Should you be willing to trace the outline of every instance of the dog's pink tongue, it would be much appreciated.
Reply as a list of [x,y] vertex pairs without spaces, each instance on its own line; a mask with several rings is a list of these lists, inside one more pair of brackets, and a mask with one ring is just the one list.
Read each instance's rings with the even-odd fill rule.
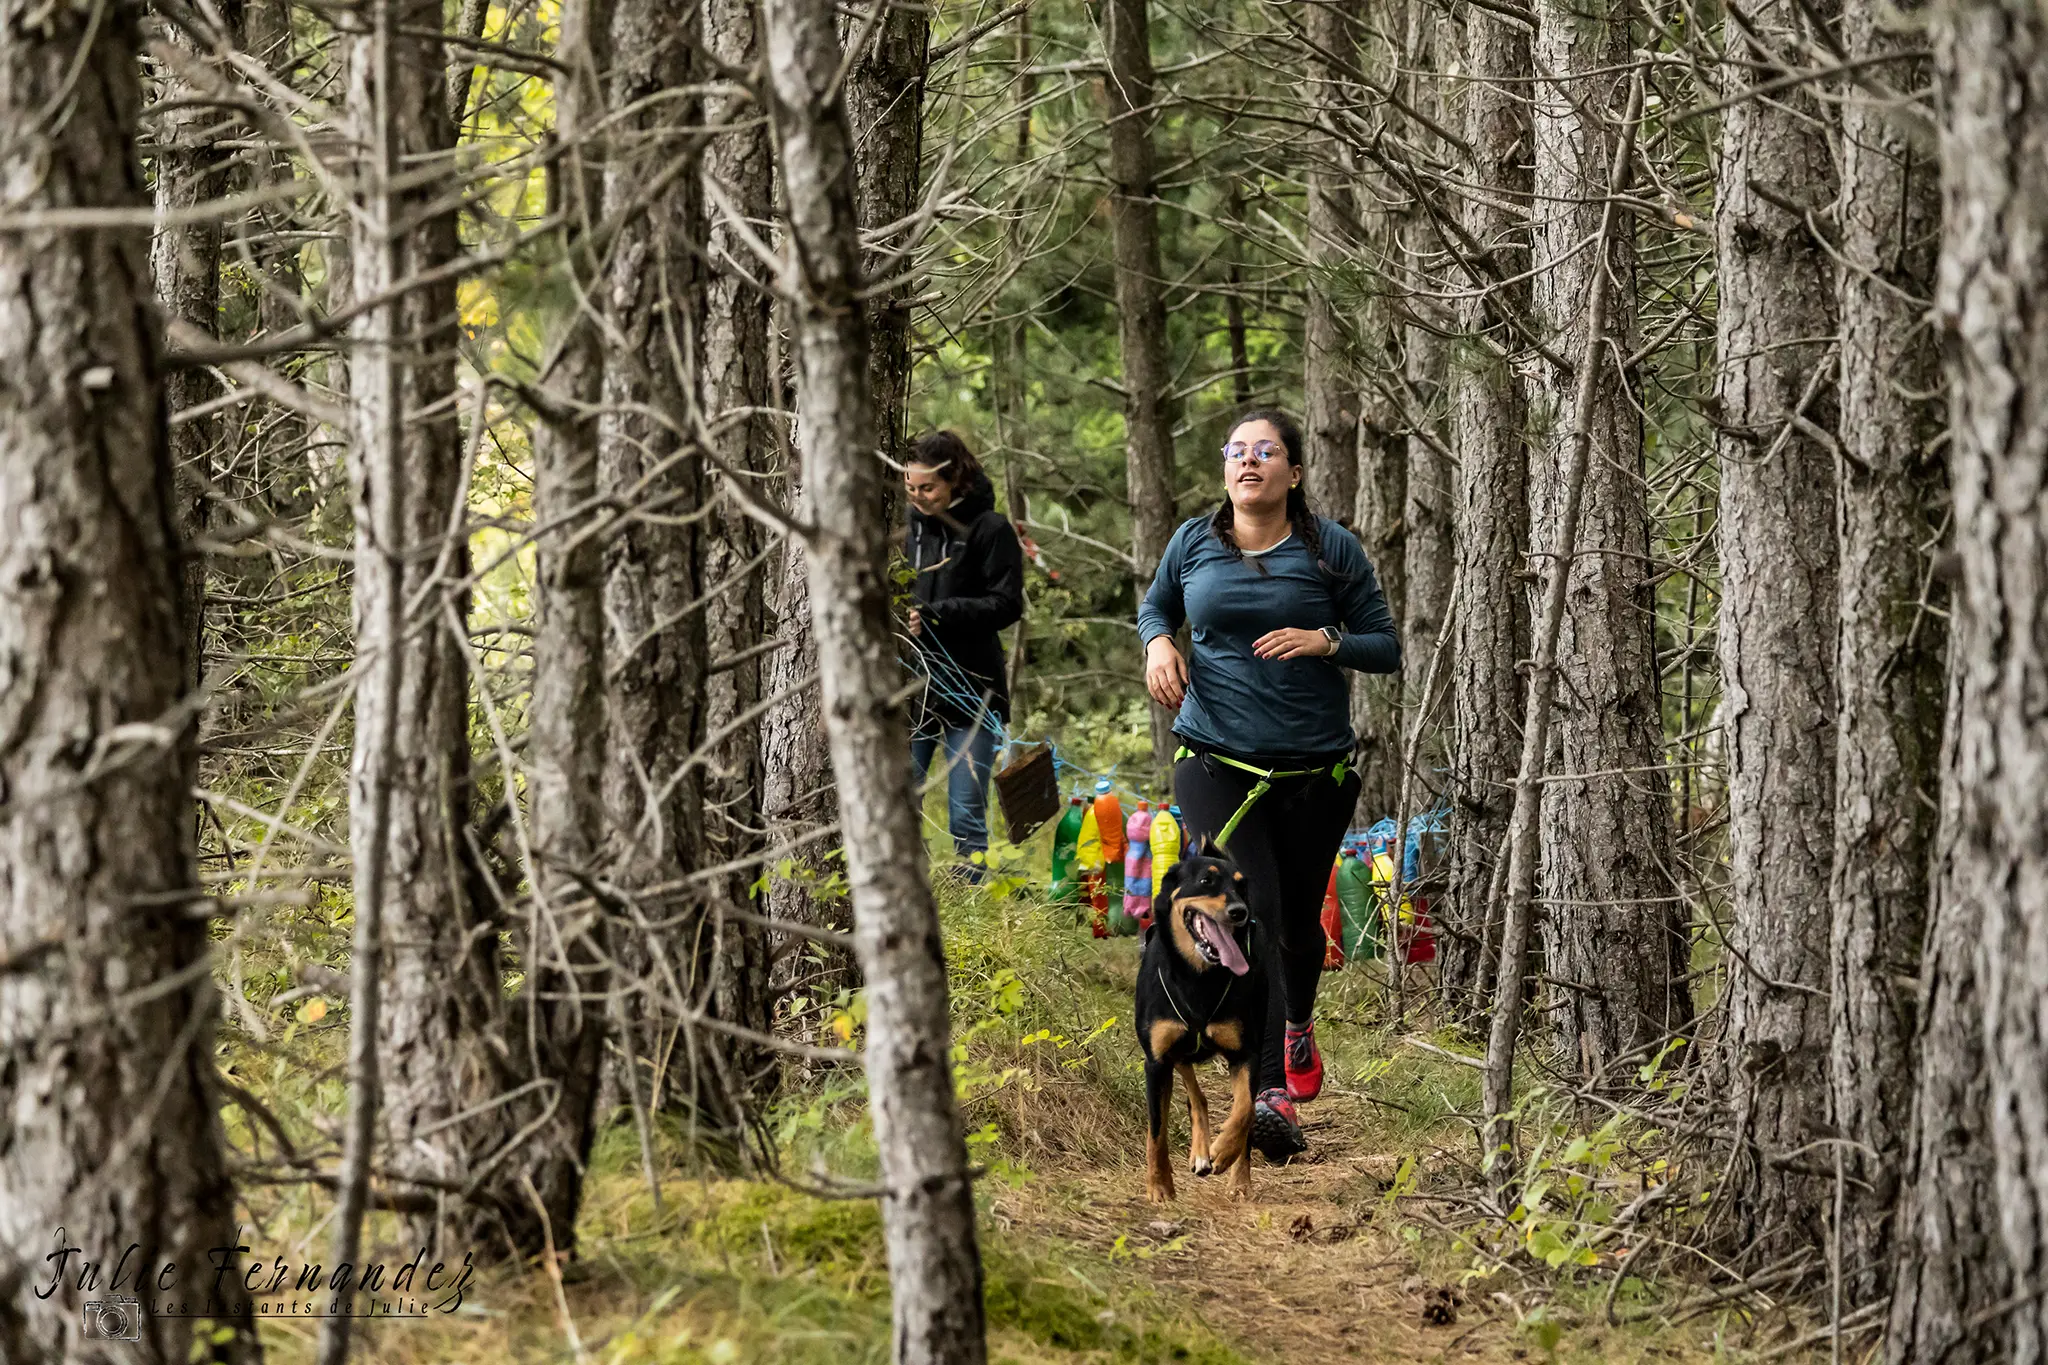
[[1196,920],[1197,926],[1203,937],[1217,953],[1221,963],[1235,975],[1242,976],[1248,971],[1248,964],[1232,935],[1215,921],[1206,915],[1199,915]]

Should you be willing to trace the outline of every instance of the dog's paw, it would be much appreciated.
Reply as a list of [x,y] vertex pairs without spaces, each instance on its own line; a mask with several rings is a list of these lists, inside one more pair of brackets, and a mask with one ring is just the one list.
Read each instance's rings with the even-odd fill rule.
[[1164,1203],[1171,1202],[1175,1197],[1175,1191],[1171,1182],[1148,1181],[1146,1196],[1149,1202],[1156,1203]]
[[1214,1173],[1215,1167],[1211,1158],[1205,1155],[1198,1155],[1191,1158],[1190,1168],[1193,1174],[1198,1177],[1206,1177]]

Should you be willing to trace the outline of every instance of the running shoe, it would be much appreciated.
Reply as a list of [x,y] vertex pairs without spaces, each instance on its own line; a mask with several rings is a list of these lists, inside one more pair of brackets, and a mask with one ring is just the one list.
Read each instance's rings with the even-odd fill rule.
[[1284,1071],[1288,1097],[1296,1103],[1304,1103],[1315,1099],[1319,1095],[1323,1078],[1323,1066],[1315,1041],[1312,1023],[1299,1028],[1289,1025],[1285,1030]]
[[1256,1102],[1252,1124],[1251,1145],[1270,1162],[1279,1164],[1306,1150],[1307,1145],[1298,1121],[1294,1104],[1284,1089],[1274,1088],[1262,1092]]

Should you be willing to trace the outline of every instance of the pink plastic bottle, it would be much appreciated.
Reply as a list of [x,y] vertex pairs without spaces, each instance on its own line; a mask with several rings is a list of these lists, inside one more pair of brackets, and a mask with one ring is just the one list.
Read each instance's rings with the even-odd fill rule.
[[1150,846],[1150,833],[1154,817],[1148,801],[1141,799],[1126,824],[1127,841],[1124,862],[1125,879],[1124,914],[1141,929],[1149,927],[1152,904],[1152,868]]

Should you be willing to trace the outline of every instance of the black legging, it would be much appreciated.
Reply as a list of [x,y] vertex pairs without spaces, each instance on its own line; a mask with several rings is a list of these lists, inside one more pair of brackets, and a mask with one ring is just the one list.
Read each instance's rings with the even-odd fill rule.
[[[1284,1087],[1284,1029],[1286,1021],[1310,1022],[1325,954],[1325,937],[1319,918],[1332,867],[1356,803],[1360,785],[1357,773],[1348,771],[1341,786],[1325,774],[1276,780],[1239,823],[1226,850],[1246,876],[1252,915],[1272,928],[1280,950],[1271,967],[1268,1018],[1258,1069],[1257,1091]],[[1258,780],[1254,775],[1210,757],[1195,756],[1178,761],[1173,786],[1189,848],[1202,837],[1219,834]]]

